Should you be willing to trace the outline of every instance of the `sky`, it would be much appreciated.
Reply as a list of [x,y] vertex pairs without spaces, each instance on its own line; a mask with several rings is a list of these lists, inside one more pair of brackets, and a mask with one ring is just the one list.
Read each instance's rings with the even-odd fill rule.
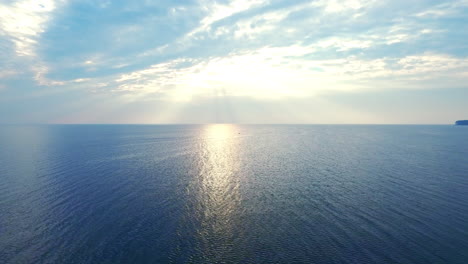
[[437,1],[433,0],[294,0],[183,0],[179,1],[121,0],[0,0],[0,123],[116,123],[156,124],[187,123],[413,124],[449,124],[459,119],[468,119],[468,0]]

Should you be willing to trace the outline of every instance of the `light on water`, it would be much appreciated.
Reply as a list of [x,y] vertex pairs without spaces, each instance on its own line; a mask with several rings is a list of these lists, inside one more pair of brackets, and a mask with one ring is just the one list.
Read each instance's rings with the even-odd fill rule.
[[197,193],[194,215],[198,215],[200,224],[199,230],[197,232],[204,261],[215,263],[224,259],[228,253],[234,239],[236,215],[240,203],[239,180],[235,178],[240,165],[237,156],[238,152],[235,132],[236,132],[235,126],[222,124],[223,125],[210,125],[205,128],[203,139],[200,143],[199,157],[200,169],[198,176],[190,187]]
[[[286,264],[468,264],[468,125],[467,117],[468,79],[468,0],[395,1],[385,0],[313,0],[309,1],[229,0],[137,1],[0,0],[0,264]],[[451,124],[455,125],[289,125],[285,124]]]
[[3,126],[0,132],[0,263],[324,263],[438,263],[465,264],[468,257],[467,228],[468,200],[468,133],[463,127],[447,126],[341,126],[261,125],[255,126],[221,124],[200,126]]

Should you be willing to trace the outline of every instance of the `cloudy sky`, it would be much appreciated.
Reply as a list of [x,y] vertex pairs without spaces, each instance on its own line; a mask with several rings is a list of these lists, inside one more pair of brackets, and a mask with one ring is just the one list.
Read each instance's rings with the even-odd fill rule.
[[0,123],[213,123],[218,122],[241,123],[421,123],[426,124],[451,123],[458,119],[468,119],[468,0],[294,0],[183,0],[179,1],[121,0],[0,0]]

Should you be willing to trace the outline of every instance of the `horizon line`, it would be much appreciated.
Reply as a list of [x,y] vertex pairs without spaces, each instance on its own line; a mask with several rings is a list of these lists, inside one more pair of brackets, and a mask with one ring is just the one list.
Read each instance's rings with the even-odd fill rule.
[[33,125],[133,125],[144,126],[159,125],[163,126],[176,125],[455,125],[455,121],[454,123],[218,123],[215,122],[211,123],[0,123],[0,126],[9,125],[26,125],[24,126]]

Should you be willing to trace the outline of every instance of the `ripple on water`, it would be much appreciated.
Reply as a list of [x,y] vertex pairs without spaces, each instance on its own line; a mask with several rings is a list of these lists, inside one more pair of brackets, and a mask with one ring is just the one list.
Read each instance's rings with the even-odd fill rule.
[[209,125],[207,126],[3,126],[0,132],[0,259],[0,263],[423,263],[464,263],[468,257],[468,209],[466,188],[468,184],[468,133],[450,126],[267,126]]

